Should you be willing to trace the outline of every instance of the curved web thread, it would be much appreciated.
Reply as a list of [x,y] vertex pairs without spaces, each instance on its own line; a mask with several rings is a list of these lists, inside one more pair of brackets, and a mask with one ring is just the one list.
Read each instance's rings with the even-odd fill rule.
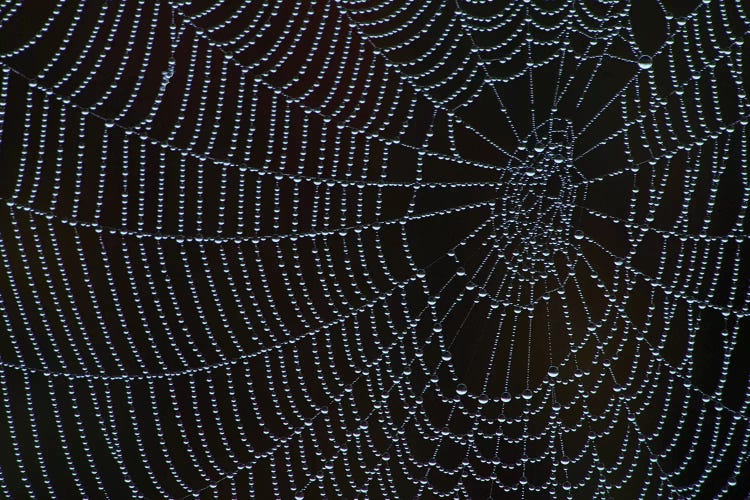
[[3,184],[1,309],[3,313],[2,374],[5,454],[0,482],[6,497],[127,492],[131,497],[482,496],[684,497],[719,496],[747,493],[748,416],[747,327],[747,100],[742,66],[749,21],[739,2],[632,5],[628,2],[447,2],[204,3],[87,2],[42,9],[11,1],[2,9]]

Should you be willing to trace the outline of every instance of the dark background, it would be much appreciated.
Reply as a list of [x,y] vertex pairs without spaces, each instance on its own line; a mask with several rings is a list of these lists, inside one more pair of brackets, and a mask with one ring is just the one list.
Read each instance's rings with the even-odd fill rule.
[[[573,497],[678,498],[676,488],[708,475],[696,498],[744,498],[750,489],[746,460],[730,493],[721,493],[739,453],[747,453],[748,320],[721,316],[721,308],[746,312],[750,275],[744,214],[742,148],[747,146],[746,126],[716,140],[728,150],[715,209],[706,210],[713,162],[708,151],[699,153],[689,127],[702,128],[693,114],[674,137],[664,135],[663,114],[644,124],[648,142],[666,150],[687,143],[694,149],[631,174],[625,145],[637,163],[650,158],[638,128],[563,167],[537,186],[522,173],[517,135],[534,145],[531,109],[549,118],[558,77],[557,63],[534,70],[532,107],[528,76],[495,84],[507,110],[503,112],[485,80],[513,75],[524,67],[529,55],[493,62],[472,76],[471,41],[452,23],[456,5],[431,2],[415,23],[375,42],[395,64],[390,70],[363,35],[375,37],[384,27],[366,24],[400,7],[365,3],[347,15],[321,1],[295,14],[293,2],[282,2],[273,14],[260,2],[229,1],[205,15],[210,2],[193,2],[177,14],[165,1],[145,6],[124,2],[120,24],[113,24],[119,3],[91,1],[75,19],[75,4],[65,4],[47,30],[27,49],[1,60],[10,70],[0,148],[0,199],[0,238],[5,251],[0,280],[4,411],[0,413],[0,482],[12,497],[77,498],[183,497],[196,490],[204,497],[291,497],[322,464],[314,449],[329,457],[344,444],[334,469],[305,489],[305,497],[392,497],[373,480],[364,494],[353,489],[366,481],[362,468],[378,466],[386,449],[397,497],[434,496],[418,483],[435,447],[412,419],[416,393],[435,431],[443,427],[459,381],[469,386],[465,407],[493,430],[500,414],[520,420],[526,407],[540,411],[528,419],[530,432],[549,432],[553,423],[545,375],[551,362],[561,367],[554,395],[564,406],[558,418],[573,429],[564,440],[570,456],[577,455],[595,430],[598,454],[616,482],[628,476],[622,489],[598,488],[593,456],[587,449],[567,469]],[[701,312],[680,300],[674,320],[664,324],[664,308],[675,300],[643,279],[626,292],[613,263],[631,250],[625,226],[590,214],[593,209],[619,220],[628,217],[635,184],[635,222],[665,231],[742,236],[720,247],[700,242],[696,269],[679,268],[677,245],[667,245],[664,282],[682,286],[686,279],[697,297],[714,305]],[[571,85],[549,124],[568,123],[577,131],[638,72],[631,44],[618,40],[607,51],[613,56],[563,68],[561,80]],[[499,319],[455,271],[461,266],[501,303],[529,290],[512,266],[519,254],[541,259],[532,265],[568,276],[561,294],[533,310],[531,365],[526,366],[526,333]],[[618,290],[631,322],[645,326],[645,340],[692,385],[691,391],[645,369],[655,350],[641,347],[618,313],[605,322],[596,343],[586,336],[584,305],[597,315],[609,307],[596,279]],[[613,380],[628,382],[624,393],[643,433],[666,421],[649,445],[659,453],[677,436],[677,446],[658,461],[666,472],[688,463],[665,487],[643,454],[630,469],[635,445],[613,389]],[[626,13],[641,52],[655,55],[671,32],[656,2],[614,2],[609,8]],[[700,95],[709,124],[747,119],[746,105],[725,67],[716,71],[722,107],[713,107],[705,79],[694,83],[686,97],[691,112]],[[27,2],[0,25],[0,51],[7,53],[32,38],[53,14],[53,2]],[[456,438],[441,448],[428,477],[432,488],[445,492],[455,485],[467,444]],[[525,490],[526,498],[548,498],[565,481],[555,455],[540,447],[525,452],[544,459],[525,468],[529,484],[557,483],[542,491]],[[560,139],[575,156],[626,125],[617,100],[584,134]],[[501,482],[516,485],[520,475],[522,425],[503,424]],[[663,241],[650,231],[627,265],[654,277]],[[504,58],[518,22],[475,38],[486,60]],[[722,331],[737,335],[718,410],[699,395],[714,393],[722,371]],[[652,72],[673,117],[679,117],[666,57],[656,55]],[[311,417],[314,423],[300,440],[306,452],[263,454]],[[350,434],[412,361],[412,374],[394,388],[367,424],[368,442]],[[669,180],[653,222],[644,222],[649,186],[668,172]],[[205,42],[253,32],[264,29],[248,48],[225,53]],[[685,226],[674,230],[691,164],[699,174]],[[723,442],[735,412],[742,414],[722,460],[707,460],[705,452],[714,438]],[[489,482],[468,476],[463,480],[470,498],[521,496],[489,489]],[[388,373],[360,370],[392,343],[400,345]],[[442,317],[442,340],[451,346],[453,370],[440,366],[434,317]],[[478,443],[467,460],[486,476],[493,447]],[[540,207],[519,202],[539,199],[545,209],[565,191],[569,210],[537,218]],[[634,110],[647,106],[650,87],[643,78],[627,98]],[[489,405],[477,406],[495,338],[499,351],[488,382]],[[105,18],[73,77],[60,82],[83,49],[100,15]],[[662,3],[677,19],[706,6],[677,0]],[[558,16],[533,15],[552,30],[534,32],[535,40],[556,40]],[[747,39],[747,28],[732,4],[725,7],[732,34]],[[363,233],[325,234],[293,241],[286,235],[360,226]],[[590,412],[604,412],[602,421],[587,421],[573,397],[587,392]],[[569,40],[573,51],[597,50],[591,38],[578,33]],[[504,154],[465,127],[448,128],[454,114],[511,155]],[[234,475],[235,489],[214,466],[234,471],[230,450],[246,468]],[[176,73],[161,99],[157,91],[171,56]],[[478,8],[461,2],[462,8],[478,15],[502,11],[508,1]],[[704,405],[706,413],[693,460],[686,456]],[[301,100],[292,102],[251,81],[255,76]],[[100,70],[93,66],[110,29],[116,29]],[[388,291],[388,298],[354,316],[345,313]],[[455,246],[490,217],[496,222],[465,245]],[[172,55],[169,25],[187,26]],[[394,281],[408,281],[418,267],[426,271],[425,279],[394,290]],[[451,420],[451,436],[465,436],[471,421]],[[675,49],[695,52],[710,34],[702,35]],[[176,481],[163,457],[166,448],[187,489]],[[539,389],[529,406],[517,398],[528,385]],[[394,448],[392,426],[404,423],[404,442]],[[336,64],[319,76],[314,70],[332,53]],[[83,85],[61,119],[61,98],[74,92]],[[732,43],[716,17],[717,45]],[[587,236],[573,251],[566,245],[578,229]],[[372,229],[373,222],[404,218],[405,224]],[[49,113],[43,116],[44,97],[31,84],[50,90]],[[416,186],[420,183],[477,183],[468,187]],[[196,78],[187,81],[192,51],[197,52]],[[336,25],[350,28],[354,19],[358,30],[335,38]],[[608,6],[584,1],[579,4],[601,15]],[[582,189],[579,181],[622,172]],[[501,258],[490,269],[478,267],[486,255]],[[545,261],[539,252],[545,247],[564,250]],[[433,314],[423,312],[429,296],[438,295]],[[529,245],[528,228],[538,228],[537,248]],[[353,395],[339,402],[333,396],[349,385]],[[515,399],[503,406],[497,399],[507,388]],[[220,82],[222,62],[231,57],[226,82]],[[570,360],[570,345],[580,345],[578,365]],[[490,200],[478,209],[441,211]],[[531,2],[552,12],[561,2]],[[137,87],[138,96],[125,114],[119,114]],[[412,214],[438,213],[422,220],[406,215],[413,200]],[[78,27],[64,48],[61,41],[71,25]],[[386,25],[394,29],[409,17],[401,14]],[[686,59],[673,69],[682,75],[691,69]],[[295,343],[280,343],[333,324]],[[551,277],[533,291],[557,288]],[[334,186],[316,185],[315,178],[338,180]],[[127,64],[120,80],[112,80],[122,60]],[[563,304],[571,309],[572,325],[566,327]],[[361,128],[372,136],[368,157]],[[550,55],[554,47],[533,53],[534,60]],[[411,34],[416,42],[389,50]],[[610,373],[600,361],[615,354]],[[215,28],[237,11],[242,13],[223,28]],[[36,76],[50,60],[55,62],[42,79]],[[529,313],[508,312],[525,324]],[[437,370],[438,384],[428,382],[429,370]],[[271,356],[248,355],[271,346]],[[459,155],[451,160],[451,132]],[[580,380],[572,376],[577,365],[586,372]],[[333,207],[326,223],[323,199]],[[40,454],[51,486],[44,485]],[[652,387],[652,400],[637,392]],[[594,279],[581,256],[599,273]],[[144,378],[167,371],[177,376]],[[457,107],[476,91],[472,104]],[[307,28],[297,43],[292,33]]]

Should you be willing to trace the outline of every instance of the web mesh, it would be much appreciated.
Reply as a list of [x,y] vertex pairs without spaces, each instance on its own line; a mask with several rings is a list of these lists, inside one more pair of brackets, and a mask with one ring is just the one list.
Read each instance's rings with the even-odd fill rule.
[[220,498],[484,497],[667,498],[741,497],[749,493],[750,299],[747,59],[748,13],[741,0],[395,1],[248,2],[170,1],[11,2],[0,2],[0,122],[2,129],[0,229],[0,486],[5,497]]

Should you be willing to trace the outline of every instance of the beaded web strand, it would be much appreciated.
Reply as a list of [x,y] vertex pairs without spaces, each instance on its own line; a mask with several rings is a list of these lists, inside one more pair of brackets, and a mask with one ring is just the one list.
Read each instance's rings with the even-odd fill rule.
[[0,490],[5,498],[739,498],[750,493],[750,192],[746,74],[750,11],[742,0],[275,0],[100,0],[55,2],[0,0],[0,331]]

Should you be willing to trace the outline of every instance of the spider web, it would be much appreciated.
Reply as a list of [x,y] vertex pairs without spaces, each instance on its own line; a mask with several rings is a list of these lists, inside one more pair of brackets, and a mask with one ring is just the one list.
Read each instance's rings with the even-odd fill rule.
[[744,77],[750,21],[741,1],[479,1],[475,0],[270,2],[92,1],[84,2],[0,2],[2,164],[0,188],[0,391],[2,401],[0,484],[5,497],[223,498],[428,497],[714,498],[749,493],[750,403],[748,326],[750,311],[748,104]]

